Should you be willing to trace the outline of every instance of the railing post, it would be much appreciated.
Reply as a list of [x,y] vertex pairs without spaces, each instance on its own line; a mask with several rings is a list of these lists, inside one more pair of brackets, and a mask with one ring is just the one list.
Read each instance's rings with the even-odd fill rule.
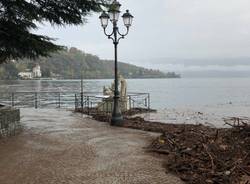
[[[106,112],[105,113],[108,114],[109,113],[109,102],[108,101],[105,101],[106,104]],[[104,107],[103,107],[104,108]],[[103,109],[104,110],[104,109]]]
[[81,92],[81,110],[83,113],[83,92]]
[[150,102],[151,104],[150,99],[150,93],[148,93],[148,108],[150,111]]
[[90,113],[90,109],[89,104],[90,106],[89,102],[90,104],[89,100],[89,96],[87,96],[87,102],[88,106],[87,104],[88,108],[87,106],[88,110],[88,116]]
[[59,91],[58,96],[58,108],[62,107],[61,106],[61,96]]
[[36,91],[35,93],[35,109],[39,108],[38,107],[38,96]]
[[131,110],[131,96],[129,96],[129,110]]
[[78,104],[77,99],[77,94],[75,94],[75,112],[77,109]]
[[16,106],[15,105],[14,99],[15,101],[14,97],[14,93],[12,93],[11,100],[12,107]]

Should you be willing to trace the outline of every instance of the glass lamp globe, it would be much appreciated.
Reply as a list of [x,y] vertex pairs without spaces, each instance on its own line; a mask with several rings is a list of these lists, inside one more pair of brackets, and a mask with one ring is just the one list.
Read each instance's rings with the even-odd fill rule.
[[117,22],[119,18],[120,13],[120,9],[121,5],[117,0],[114,0],[112,4],[111,4],[109,9],[108,11],[111,23],[112,22]]
[[104,10],[103,12],[99,18],[101,22],[102,27],[105,28],[108,26],[108,22],[110,17],[109,16]]
[[126,27],[130,27],[132,25],[133,17],[129,12],[129,10],[126,10],[126,14],[125,12],[122,17],[123,19],[124,24]]

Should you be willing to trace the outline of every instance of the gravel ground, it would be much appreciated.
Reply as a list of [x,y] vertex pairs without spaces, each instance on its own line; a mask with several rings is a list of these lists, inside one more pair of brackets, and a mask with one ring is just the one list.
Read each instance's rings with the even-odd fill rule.
[[163,160],[159,155],[154,155],[145,151],[144,147],[148,146],[154,138],[158,135],[136,130],[114,127],[110,127],[108,124],[95,121],[81,115],[62,110],[42,110],[26,109],[21,111],[24,130],[20,135],[6,139],[0,141],[0,184],[95,184],[162,184],[181,184],[181,180],[170,174],[166,174],[165,170],[162,166]]

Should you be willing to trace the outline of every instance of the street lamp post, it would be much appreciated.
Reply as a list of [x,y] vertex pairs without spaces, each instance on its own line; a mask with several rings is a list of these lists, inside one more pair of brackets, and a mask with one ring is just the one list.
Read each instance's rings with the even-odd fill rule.
[[[126,14],[125,12],[122,17],[123,19],[124,24],[126,28],[126,33],[124,34],[120,33],[119,29],[117,25],[119,19],[120,11],[121,4],[116,0],[114,0],[109,9],[107,14],[104,10],[103,12],[99,18],[100,18],[101,22],[101,24],[104,30],[104,34],[110,39],[113,41],[114,46],[114,50],[115,68],[114,66],[115,74],[114,78],[115,77],[114,81],[115,86],[114,93],[113,108],[111,121],[111,125],[122,125],[123,118],[121,112],[120,108],[119,101],[120,96],[118,88],[118,74],[117,47],[120,40],[125,38],[129,31],[129,29],[132,24],[133,17],[129,12],[129,10],[126,10]],[[105,31],[110,20],[113,25],[113,30],[111,34],[109,34]]]

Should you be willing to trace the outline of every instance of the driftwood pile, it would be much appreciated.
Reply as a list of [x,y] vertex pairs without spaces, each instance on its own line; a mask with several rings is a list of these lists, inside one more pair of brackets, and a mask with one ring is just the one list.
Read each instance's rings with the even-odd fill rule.
[[177,174],[181,179],[187,183],[194,184],[250,184],[250,137],[249,124],[245,124],[239,128],[233,124],[231,129],[214,129],[200,125],[196,126],[190,126],[183,125],[178,128],[169,130],[165,132],[156,140],[152,144],[149,148],[152,151],[162,154],[167,154],[165,166],[168,171]]
[[[106,122],[110,122],[111,120],[111,112],[102,112],[97,110],[99,109],[95,108],[86,108],[80,109],[82,108],[79,108],[75,109],[75,112],[81,113],[92,116],[92,118],[98,121]],[[132,116],[145,113],[155,112],[157,111],[153,109],[141,108],[133,108],[127,111],[122,113],[123,117],[124,117],[125,121],[129,121],[130,117],[132,117]],[[134,118],[132,118],[133,123],[138,117]],[[140,118],[139,118],[141,122],[141,119],[143,120],[145,119]]]

